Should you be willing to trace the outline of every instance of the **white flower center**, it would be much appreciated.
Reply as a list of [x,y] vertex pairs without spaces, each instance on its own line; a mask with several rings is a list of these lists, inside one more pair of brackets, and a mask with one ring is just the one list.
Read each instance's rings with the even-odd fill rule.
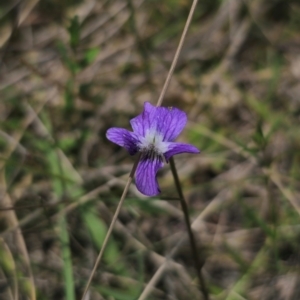
[[162,135],[158,133],[155,129],[151,129],[146,132],[145,137],[140,137],[140,142],[139,146],[141,151],[152,152],[157,153],[155,154],[161,155],[167,151],[168,149],[168,142],[164,142],[163,139]]

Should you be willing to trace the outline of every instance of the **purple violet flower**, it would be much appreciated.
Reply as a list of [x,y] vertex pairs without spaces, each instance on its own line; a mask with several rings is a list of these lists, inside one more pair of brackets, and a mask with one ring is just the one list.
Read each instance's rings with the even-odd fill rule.
[[145,101],[144,107],[144,111],[139,115],[130,121],[133,131],[131,132],[122,128],[109,128],[106,134],[107,138],[112,142],[127,149],[128,152],[133,155],[140,151],[142,155],[136,170],[136,186],[140,192],[148,196],[154,196],[160,193],[160,191],[156,177],[157,172],[163,166],[163,162],[168,160],[174,155],[182,153],[197,153],[201,152],[193,145],[173,142],[183,129],[187,121],[186,113],[176,108],[156,107]]

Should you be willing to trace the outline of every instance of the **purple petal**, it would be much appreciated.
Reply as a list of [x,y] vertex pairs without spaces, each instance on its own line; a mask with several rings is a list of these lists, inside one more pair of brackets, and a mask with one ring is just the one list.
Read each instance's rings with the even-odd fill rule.
[[171,108],[159,107],[161,108],[157,108],[156,119],[157,117],[157,131],[161,133],[163,137],[163,141],[172,141],[177,138],[177,137],[181,132],[186,124],[187,120],[187,118],[186,113],[176,108],[169,107]]
[[155,129],[156,125],[156,114],[157,108],[149,103],[150,102],[145,102],[144,105],[144,109],[142,113],[136,117],[130,120],[130,122],[134,132],[140,136],[144,137],[147,131],[148,130],[154,127]]
[[116,144],[127,149],[130,155],[134,155],[138,150],[137,144],[138,142],[134,133],[122,128],[111,128],[107,130],[106,135],[107,139]]
[[159,169],[163,166],[162,159],[157,156],[147,157],[143,156],[145,157],[142,157],[138,165],[136,172],[136,185],[138,190],[143,194],[149,196],[154,196],[160,193],[160,191],[156,177],[156,174]]
[[186,124],[187,120],[186,113],[176,108],[156,107],[152,105],[148,102],[145,102],[144,107],[144,111],[138,116],[134,118],[130,121],[132,127],[135,133],[139,135],[144,137],[148,130],[155,130],[163,136],[163,141],[173,141],[180,133]]
[[200,151],[194,146],[189,144],[179,143],[170,143],[168,147],[168,151],[164,153],[164,155],[167,161],[174,155],[182,153],[200,153]]

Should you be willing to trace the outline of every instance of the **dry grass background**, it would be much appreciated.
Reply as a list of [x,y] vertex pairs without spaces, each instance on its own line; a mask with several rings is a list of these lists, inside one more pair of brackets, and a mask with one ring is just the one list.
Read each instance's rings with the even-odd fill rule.
[[[144,101],[156,102],[172,60],[192,1],[122,0],[69,0],[7,0],[0,3],[0,156],[0,206],[0,299],[79,299],[91,270],[133,162],[126,152],[106,140],[105,131],[112,126],[129,128],[129,119],[140,113]],[[203,151],[199,156],[181,155],[175,159],[188,203],[201,256],[204,260],[203,273],[213,300],[268,299],[299,300],[300,232],[299,218],[300,208],[300,128],[300,5],[298,1],[278,0],[200,0],[173,78],[163,105],[180,107],[189,114],[189,123],[179,140],[195,144]],[[170,170],[167,165],[158,175],[163,194],[153,199],[144,198],[132,184],[107,250],[93,282],[88,299],[138,299],[153,277],[158,279],[147,299],[201,299],[188,242],[185,238],[178,247],[178,240],[186,234],[179,203],[163,200],[176,195]],[[168,258],[175,246],[174,256]]]

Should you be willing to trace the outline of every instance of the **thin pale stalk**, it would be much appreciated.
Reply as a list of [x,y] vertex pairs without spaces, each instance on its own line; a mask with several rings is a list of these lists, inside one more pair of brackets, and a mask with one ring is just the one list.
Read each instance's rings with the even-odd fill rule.
[[139,155],[136,160],[134,164],[128,179],[121,197],[115,212],[108,230],[104,240],[103,244],[96,261],[85,288],[83,295],[81,299],[84,300],[97,268],[100,262],[109,240],[111,234],[118,217],[119,214],[123,203],[127,194],[129,188],[134,176],[138,163],[140,159],[141,155]]
[[196,243],[193,232],[192,232],[190,220],[188,212],[188,208],[183,194],[180,182],[178,175],[173,157],[171,157],[170,160],[170,165],[174,180],[180,200],[181,205],[184,215],[186,225],[190,242],[192,251],[193,258],[195,262],[195,267],[202,292],[205,300],[209,300],[209,296],[207,288],[204,279],[202,275],[201,270],[203,263],[200,263],[200,260],[198,255]]
[[168,262],[168,260],[166,260],[159,268],[156,273],[152,278],[148,284],[147,285],[143,292],[139,297],[138,300],[145,300],[148,296],[150,292],[159,280],[161,276],[165,270],[167,266]]
[[156,107],[161,106],[163,100],[168,87],[172,76],[174,72],[178,59],[184,43],[188,29],[189,27],[198,2],[198,0],[194,0],[191,7],[185,26],[178,46],[173,60],[170,69],[166,80],[159,98]]

